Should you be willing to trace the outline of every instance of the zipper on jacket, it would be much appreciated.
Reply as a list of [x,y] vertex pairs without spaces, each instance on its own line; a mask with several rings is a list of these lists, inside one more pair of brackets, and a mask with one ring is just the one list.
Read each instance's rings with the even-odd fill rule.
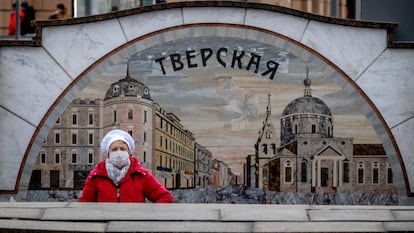
[[117,187],[117,192],[116,197],[117,195],[117,201],[120,202],[120,189],[118,185]]

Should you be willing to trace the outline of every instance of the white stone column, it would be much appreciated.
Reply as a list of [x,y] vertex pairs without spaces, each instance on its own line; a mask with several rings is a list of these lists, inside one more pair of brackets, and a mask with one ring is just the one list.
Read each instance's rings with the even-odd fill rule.
[[343,183],[343,178],[342,180],[343,174],[343,159],[337,162],[339,162],[339,181],[338,179],[339,183],[338,186],[341,187],[342,187]]
[[333,187],[337,187],[338,185],[338,161],[339,160],[335,159],[333,161]]
[[259,159],[259,163],[258,161],[259,165],[258,174],[259,177],[258,178],[258,188],[262,189],[263,187],[263,160]]
[[317,172],[316,170],[317,174],[317,185],[315,186],[320,187],[321,185],[321,161],[319,158],[317,161],[317,167],[316,165]]
[[312,182],[312,187],[315,187],[316,185],[316,171],[315,173],[316,167],[316,160],[314,160],[316,159],[312,160],[311,170]]

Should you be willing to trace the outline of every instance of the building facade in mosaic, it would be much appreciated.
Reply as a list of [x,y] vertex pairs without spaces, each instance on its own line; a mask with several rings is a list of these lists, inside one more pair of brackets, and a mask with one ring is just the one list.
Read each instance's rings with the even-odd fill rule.
[[200,188],[204,188],[208,186],[209,186],[212,181],[212,153],[204,146],[203,146],[196,142],[195,145],[195,187]]
[[167,188],[194,188],[194,176],[195,146],[195,138],[192,132],[188,130],[180,123],[180,119],[174,114],[170,112],[167,112],[155,103],[155,112],[154,119],[156,127],[153,134],[155,146],[154,147],[154,160],[158,177]]
[[228,172],[229,166],[223,161],[222,161],[215,158],[212,161],[212,174],[213,180],[211,184],[213,186],[224,186],[229,184],[228,181]]
[[111,84],[106,93],[105,96],[103,108],[103,124],[102,126],[104,135],[108,132],[114,129],[121,129],[129,133],[134,138],[136,146],[133,155],[137,156],[145,168],[146,167],[153,171],[153,159],[148,155],[152,154],[153,147],[152,138],[151,136],[154,128],[152,119],[153,111],[153,104],[148,87],[129,76],[129,69],[127,69],[127,74],[125,78]]
[[100,151],[100,139],[108,132],[113,129],[122,129],[129,133],[135,140],[136,148],[133,155],[137,157],[145,167],[151,170],[162,184],[169,189],[184,188],[205,187],[213,183],[223,185],[227,184],[227,166],[218,166],[216,181],[214,182],[212,154],[206,147],[197,143],[193,133],[182,125],[178,116],[173,113],[168,112],[152,99],[149,88],[129,75],[128,67],[126,77],[111,84],[106,93],[104,99],[76,99],[68,107],[54,125],[43,145],[33,171],[29,189],[82,189],[85,180],[89,172],[100,160],[104,159]]
[[270,104],[270,95],[265,119],[255,146],[255,155],[246,156],[246,178],[249,182],[249,186],[280,192],[294,192],[307,193],[311,192],[324,193],[333,193],[337,192],[344,193],[377,193],[392,194],[396,192],[393,180],[393,174],[384,149],[381,144],[355,144],[352,137],[347,138],[335,137],[333,132],[334,128],[333,118],[330,108],[320,99],[311,95],[311,80],[307,76],[304,82],[304,96],[291,101],[285,108],[280,119],[280,145],[276,141],[276,132],[273,126]]
[[44,188],[59,189],[71,188],[80,189],[82,188],[89,171],[95,166],[95,164],[103,158],[100,152],[99,142],[102,137],[102,113],[103,101],[99,99],[92,100],[88,99],[83,100],[75,99],[58,119],[49,133],[41,149],[32,173],[29,189],[40,189]]

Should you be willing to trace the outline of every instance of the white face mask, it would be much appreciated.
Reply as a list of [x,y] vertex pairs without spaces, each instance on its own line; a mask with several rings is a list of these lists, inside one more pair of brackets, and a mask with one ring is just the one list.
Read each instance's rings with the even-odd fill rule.
[[128,162],[129,157],[129,153],[126,151],[118,151],[120,150],[112,152],[109,155],[109,161],[115,165],[115,166],[120,168],[121,167],[125,166]]

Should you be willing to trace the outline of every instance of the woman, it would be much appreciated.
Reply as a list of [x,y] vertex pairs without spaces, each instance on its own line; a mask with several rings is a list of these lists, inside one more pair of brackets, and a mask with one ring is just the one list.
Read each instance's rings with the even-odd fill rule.
[[91,172],[90,172],[79,200],[81,202],[145,202],[145,198],[155,203],[173,203],[173,198],[169,191],[159,183],[151,173],[141,165],[137,158],[131,155],[135,147],[133,138],[126,132],[118,129],[108,132],[101,142],[101,150],[106,159],[99,162]]
[[[11,36],[16,34],[16,17],[17,19],[16,10],[16,3],[13,3],[12,6],[13,11],[11,12],[10,16],[10,20],[8,30],[8,35]],[[22,9],[20,9],[19,12],[19,17],[20,19],[19,24],[21,27],[21,24],[24,19],[25,15]]]

